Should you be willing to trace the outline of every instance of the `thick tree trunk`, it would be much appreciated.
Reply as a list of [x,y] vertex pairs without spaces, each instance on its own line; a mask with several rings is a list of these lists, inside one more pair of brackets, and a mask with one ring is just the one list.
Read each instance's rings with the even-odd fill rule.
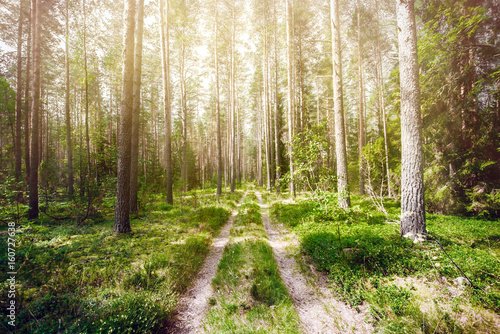
[[[161,38],[162,52],[163,86],[164,86],[164,104],[165,112],[164,110],[165,126],[165,148],[166,170],[166,203],[172,205],[173,203],[173,175],[172,160],[171,137],[172,128],[171,123],[170,83],[169,51],[169,29],[168,25],[169,21],[169,0],[167,0],[166,14],[164,10],[163,0],[159,0],[160,2],[161,30],[160,34]],[[166,15],[166,21],[164,18]]]
[[138,0],[137,5],[137,18],[135,36],[134,82],[133,97],[132,127],[131,136],[131,150],[130,193],[130,212],[134,214],[138,212],[138,168],[139,146],[139,129],[141,102],[141,86],[142,64],[143,36],[144,14],[144,0]]
[[15,130],[15,143],[14,147],[15,153],[15,177],[17,181],[20,181],[22,168],[22,144],[21,140],[22,136],[22,71],[22,44],[23,15],[23,5],[24,1],[21,0],[19,7],[20,14],[19,15],[18,30],[17,53],[17,62],[16,95],[16,107]]
[[66,138],[68,167],[68,189],[69,199],[72,200],[74,193],[73,161],[72,138],[71,120],[70,109],[70,82],[69,59],[69,0],[66,0],[66,14],[65,27],[66,31],[65,44],[65,110]]
[[420,109],[420,94],[417,49],[417,42],[414,9],[414,0],[397,0],[397,14],[399,50],[401,100],[401,133],[402,155],[401,178],[401,235],[405,235],[410,232],[415,233],[426,233],[423,176],[423,158],[422,123]]
[[124,20],[124,28],[123,49],[122,58],[123,62],[120,124],[118,136],[118,159],[117,182],[117,195],[115,211],[114,228],[114,233],[126,233],[131,231],[129,216],[130,212],[130,177],[131,155],[131,138],[130,136],[132,124],[133,98],[134,60],[134,52],[135,10],[136,4],[135,0],[127,0],[125,5]]
[[339,7],[338,0],[330,0],[331,17],[333,68],[334,111],[335,119],[335,141],[337,165],[337,180],[339,201],[341,208],[348,208],[350,205],[350,197],[348,183],[347,156],[346,149],[346,134],[344,120],[343,100],[342,81],[341,46],[340,33],[340,28]]
[[40,99],[41,65],[40,39],[41,33],[41,0],[32,0],[32,13],[31,17],[32,23],[33,53],[33,76],[31,85],[32,96],[32,132],[30,165],[29,196],[29,204],[28,219],[37,219],[39,215],[38,190],[38,177],[39,155],[39,119]]

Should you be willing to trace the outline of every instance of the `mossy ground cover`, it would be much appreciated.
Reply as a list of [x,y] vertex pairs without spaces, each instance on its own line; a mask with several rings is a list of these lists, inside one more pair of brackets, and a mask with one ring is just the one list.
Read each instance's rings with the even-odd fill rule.
[[212,283],[216,294],[210,301],[210,306],[205,322],[205,330],[211,333],[300,333],[300,321],[294,309],[292,301],[279,275],[277,264],[273,256],[272,249],[267,242],[261,221],[260,208],[256,203],[256,196],[249,192],[240,208],[231,232],[231,240],[225,249],[215,278]]
[[[212,237],[216,235],[229,217],[229,208],[235,207],[242,195],[241,191],[234,194],[224,194],[220,199],[210,195],[194,193],[177,200],[173,206],[164,204],[162,196],[151,196],[145,201],[140,215],[131,219],[132,233],[124,235],[113,235],[112,206],[87,220],[80,227],[73,221],[55,221],[45,216],[34,222],[21,221],[22,228],[16,231],[16,257],[17,267],[16,286],[18,311],[16,321],[17,333],[149,333],[158,331],[170,317],[177,304],[179,294],[185,290],[199,270],[209,249]],[[6,272],[1,272],[0,300],[4,303],[7,299]],[[0,253],[7,254],[7,234],[1,234]],[[0,257],[0,267],[7,268],[7,257]],[[1,331],[6,330],[6,317],[2,317]]]
[[[285,225],[299,236],[302,254],[320,270],[326,272],[338,297],[354,307],[364,303],[369,303],[373,321],[382,332],[401,333],[417,332],[430,333],[494,332],[498,329],[493,321],[500,311],[500,221],[427,214],[427,226],[429,234],[439,240],[445,251],[433,240],[419,245],[400,237],[398,224],[399,204],[389,200],[384,202],[388,215],[378,212],[367,197],[352,196],[352,207],[345,212],[336,205],[335,194],[322,193],[313,197],[298,200],[294,203],[285,203],[277,198],[271,210],[274,220]],[[472,282],[473,286],[457,284],[457,278],[464,276],[451,261],[455,262]]]

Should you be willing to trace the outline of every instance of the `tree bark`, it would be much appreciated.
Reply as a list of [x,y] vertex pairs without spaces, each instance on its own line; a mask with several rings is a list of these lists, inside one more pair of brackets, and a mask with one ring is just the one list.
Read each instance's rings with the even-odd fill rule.
[[379,28],[379,23],[378,2],[377,5],[376,11],[377,19],[377,31],[376,35],[377,49],[377,57],[376,72],[378,72],[377,79],[378,77],[378,90],[380,107],[383,127],[384,144],[384,148],[387,179],[388,191],[388,196],[392,198],[393,194],[392,193],[391,179],[390,175],[388,146],[387,129],[385,110],[385,101],[383,85],[383,76],[382,59],[380,43]]
[[348,183],[348,177],[345,128],[343,104],[341,51],[340,28],[339,5],[337,0],[330,0],[331,20],[332,37],[333,73],[334,106],[335,122],[335,140],[337,167],[337,182],[339,203],[342,208],[348,208],[350,205],[350,197]]
[[28,19],[28,28],[27,51],[27,56],[25,88],[24,115],[24,150],[25,148],[24,156],[26,172],[26,183],[29,184],[30,174],[30,126],[31,110],[30,87],[30,74],[31,60],[32,28],[32,7],[30,1],[30,11]]
[[216,0],[215,5],[215,58],[215,65],[216,87],[216,135],[217,157],[217,194],[219,197],[222,193],[222,172],[223,174],[222,165],[222,151],[220,117],[220,107],[219,84],[219,71],[218,48],[218,1]]
[[71,118],[70,111],[70,82],[69,59],[69,0],[66,0],[66,8],[65,15],[66,13],[65,28],[66,32],[65,41],[65,113],[66,135],[67,153],[68,167],[68,189],[69,199],[72,200],[74,193],[73,161],[72,138]]
[[[170,77],[169,54],[169,0],[167,0],[166,13],[164,10],[163,0],[159,0],[160,2],[161,30],[160,34],[161,38],[162,52],[163,86],[164,86],[164,100],[165,136],[165,148],[166,170],[166,203],[172,205],[173,203],[173,177],[171,143],[171,113],[170,90]],[[166,14],[166,20],[164,18]]]
[[358,143],[359,165],[359,184],[360,196],[365,194],[364,180],[365,166],[364,160],[362,154],[363,147],[365,146],[364,127],[364,92],[363,73],[363,69],[362,46],[361,39],[360,4],[360,0],[357,0],[357,28],[358,30],[357,34],[358,52],[358,74],[359,78],[358,105]]
[[29,196],[29,202],[28,219],[37,219],[39,216],[38,189],[38,177],[39,155],[39,120],[40,98],[41,66],[40,38],[41,34],[41,7],[41,0],[32,0],[32,13],[31,18],[32,22],[33,50],[33,70],[32,87],[31,91],[33,96],[32,101],[32,132],[30,165]]
[[235,105],[236,105],[235,82],[235,28],[236,23],[235,16],[235,4],[234,0],[233,0],[232,7],[232,21],[231,44],[231,152],[231,185],[230,190],[232,194],[235,190],[236,186],[236,110]]
[[295,197],[294,173],[293,158],[292,145],[291,145],[294,133],[294,111],[295,107],[294,103],[293,86],[293,53],[292,28],[293,0],[286,0],[286,19],[287,25],[286,29],[287,39],[287,69],[288,91],[288,131],[289,143],[288,147],[289,161],[290,183],[290,193],[292,197]]
[[275,163],[276,167],[275,179],[276,193],[279,194],[281,189],[280,188],[281,168],[280,145],[280,134],[281,128],[279,110],[278,79],[278,38],[277,40],[278,26],[277,17],[276,0],[273,0],[274,29],[274,54],[275,80],[275,84],[274,88],[275,90],[274,113],[275,123],[274,121],[275,149]]
[[423,158],[422,123],[420,109],[420,94],[418,64],[416,28],[414,10],[414,0],[397,0],[397,17],[398,29],[400,76],[401,98],[401,133],[402,155],[401,178],[401,236],[409,232],[426,234],[423,176]]
[[141,102],[141,86],[142,64],[143,38],[144,12],[144,0],[138,0],[137,5],[137,18],[135,36],[134,83],[133,94],[132,130],[131,133],[131,155],[130,188],[130,212],[134,214],[138,213],[138,168],[139,146],[139,129]]
[[132,124],[133,98],[134,60],[134,40],[136,3],[135,0],[127,0],[125,5],[124,14],[124,30],[122,59],[123,63],[122,76],[122,88],[121,101],[120,124],[118,136],[118,159],[117,182],[117,195],[115,211],[114,228],[114,233],[126,233],[131,231],[129,215],[130,213],[130,177],[131,155],[131,138],[130,136]]
[[16,100],[15,141],[14,150],[15,148],[15,175],[16,181],[20,181],[22,168],[22,145],[21,141],[22,135],[22,67],[22,44],[23,15],[23,5],[24,1],[21,0],[19,7],[20,14],[19,15],[18,29],[17,52],[17,75],[16,82]]

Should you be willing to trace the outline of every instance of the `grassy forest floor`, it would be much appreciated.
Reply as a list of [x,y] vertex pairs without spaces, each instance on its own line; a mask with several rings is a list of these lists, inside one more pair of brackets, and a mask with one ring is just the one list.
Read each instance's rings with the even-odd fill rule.
[[[54,220],[45,216],[34,222],[21,221],[16,233],[16,286],[18,309],[16,321],[18,333],[168,333],[174,328],[183,296],[200,275],[206,257],[211,255],[211,244],[229,220],[231,225],[211,287],[212,291],[199,327],[210,333],[292,333],[309,332],[303,321],[303,311],[283,266],[287,259],[293,259],[297,265],[296,276],[304,276],[319,287],[323,281],[338,304],[347,310],[338,317],[349,317],[349,312],[359,315],[369,326],[364,328],[352,323],[335,327],[331,332],[363,332],[370,331],[390,333],[495,333],[500,331],[500,221],[427,214],[428,231],[434,238],[420,245],[399,238],[399,204],[389,199],[383,203],[388,215],[381,213],[368,197],[353,196],[351,209],[344,211],[336,206],[335,194],[300,195],[295,201],[260,190],[265,205],[261,207],[252,186],[244,186],[242,190],[216,198],[214,190],[194,191],[177,198],[174,206],[166,205],[163,197],[150,195],[143,203],[141,214],[132,220],[132,234],[113,235],[112,203],[79,226],[72,220]],[[0,229],[0,266],[7,269],[7,226],[3,222]],[[8,299],[7,270],[1,270],[0,305],[5,313]],[[287,240],[286,248],[277,250],[276,238]],[[2,316],[0,332],[8,331],[7,318]],[[61,203],[54,211],[66,209]]]

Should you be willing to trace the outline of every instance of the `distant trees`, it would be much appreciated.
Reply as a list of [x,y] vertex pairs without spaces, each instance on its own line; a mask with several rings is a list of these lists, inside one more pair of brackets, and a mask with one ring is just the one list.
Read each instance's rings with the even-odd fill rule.
[[[420,22],[418,36],[421,101],[420,112],[416,111],[415,79],[409,79],[406,62],[408,48],[397,42],[396,13],[393,1],[318,2],[310,0],[263,1],[229,1],[169,0],[146,2],[144,29],[140,34],[140,4],[136,3],[133,71],[136,79],[122,77],[123,61],[119,45],[122,26],[116,19],[124,8],[116,2],[61,1],[47,7],[45,2],[5,0],[0,15],[1,57],[0,68],[9,100],[13,88],[17,95],[0,110],[0,181],[30,191],[30,217],[35,218],[38,200],[45,211],[53,200],[69,199],[79,222],[109,205],[103,199],[117,183],[117,222],[127,222],[126,212],[139,212],[138,192],[166,192],[166,203],[172,204],[175,191],[185,191],[195,187],[214,188],[215,194],[235,190],[240,182],[253,180],[269,189],[292,195],[305,190],[337,188],[342,206],[348,208],[350,191],[402,200],[408,212],[424,215],[405,200],[426,203],[428,211],[498,216],[499,153],[496,137],[500,129],[497,62],[500,8],[494,0],[426,1],[415,10]],[[420,114],[422,156],[408,155],[414,148],[406,146]],[[418,195],[406,192],[416,184],[407,177],[419,168],[425,176],[425,187],[418,186]],[[128,210],[123,204],[125,165],[130,166]],[[131,79],[135,84],[132,94],[124,92]],[[133,113],[124,112],[132,95]],[[399,44],[402,49],[401,63],[395,56]],[[102,14],[114,19],[97,20]],[[411,3],[398,0],[398,7]],[[238,15],[243,9],[252,15]],[[140,36],[145,40],[141,53]]]

